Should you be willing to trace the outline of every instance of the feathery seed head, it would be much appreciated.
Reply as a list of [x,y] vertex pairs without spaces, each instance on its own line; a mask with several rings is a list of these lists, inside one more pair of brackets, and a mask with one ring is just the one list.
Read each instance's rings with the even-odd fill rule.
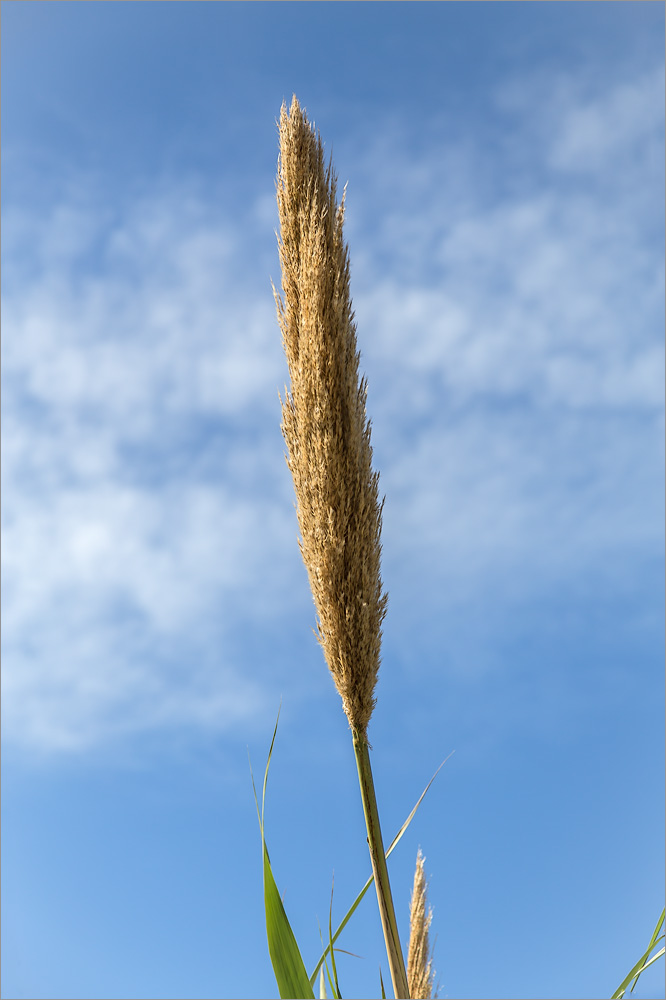
[[432,919],[432,911],[429,907],[426,914],[427,898],[427,889],[424,868],[424,860],[420,848],[417,857],[410,911],[410,934],[407,969],[409,996],[414,1000],[431,1000],[434,976],[430,954],[429,931]]
[[374,692],[380,660],[381,628],[387,601],[380,574],[382,504],[378,498],[378,474],[373,472],[369,421],[366,416],[366,380],[359,378],[359,356],[350,294],[348,249],[343,238],[344,199],[338,204],[332,162],[325,168],[322,142],[294,95],[289,112],[283,103],[279,123],[280,152],[276,185],[280,227],[278,246],[281,266],[283,299],[274,291],[291,384],[282,403],[282,428],[295,489],[301,551],[308,573],[318,618],[317,633],[353,732],[365,739],[375,701]]

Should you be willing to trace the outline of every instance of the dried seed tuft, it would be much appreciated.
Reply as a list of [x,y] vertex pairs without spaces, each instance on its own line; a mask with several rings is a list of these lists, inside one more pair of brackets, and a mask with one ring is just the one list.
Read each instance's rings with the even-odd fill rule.
[[429,931],[432,919],[432,909],[428,908],[426,914],[427,900],[427,889],[424,868],[424,859],[419,848],[417,857],[410,911],[410,934],[407,969],[409,995],[412,1000],[431,1000],[434,976],[430,954]]
[[291,384],[282,401],[282,428],[295,489],[301,551],[308,574],[317,613],[317,634],[353,732],[365,739],[375,701],[374,692],[380,660],[381,630],[387,602],[380,575],[382,504],[378,497],[378,474],[373,472],[369,421],[366,415],[366,381],[359,377],[359,356],[350,294],[348,249],[343,238],[344,198],[336,203],[336,180],[331,163],[325,168],[323,143],[294,96],[290,109],[282,105],[279,124],[280,152],[276,185],[280,227],[278,245],[282,274],[282,298],[274,291]]

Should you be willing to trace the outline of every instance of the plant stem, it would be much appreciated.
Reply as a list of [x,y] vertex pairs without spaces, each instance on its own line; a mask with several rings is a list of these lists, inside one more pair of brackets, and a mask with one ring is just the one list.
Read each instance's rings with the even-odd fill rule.
[[397,1000],[408,1000],[409,996],[407,978],[394,909],[381,831],[367,740],[362,735],[354,734],[353,742],[368,837],[368,842],[381,919],[394,993]]

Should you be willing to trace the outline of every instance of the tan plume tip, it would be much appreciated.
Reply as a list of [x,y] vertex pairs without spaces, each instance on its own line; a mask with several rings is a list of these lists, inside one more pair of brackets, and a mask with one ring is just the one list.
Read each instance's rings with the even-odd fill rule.
[[417,857],[410,911],[410,934],[407,969],[409,995],[412,1000],[430,1000],[432,996],[434,977],[430,952],[429,931],[432,919],[432,909],[427,906],[427,889],[424,868],[424,860],[420,848]]
[[336,199],[336,180],[331,163],[325,168],[323,143],[294,96],[289,111],[283,103],[279,123],[279,160],[276,186],[280,228],[278,245],[282,276],[283,299],[274,291],[291,384],[282,403],[282,428],[287,448],[287,462],[294,481],[301,550],[317,610],[317,634],[353,731],[364,739],[375,702],[374,692],[380,660],[381,628],[387,601],[380,574],[382,504],[378,497],[378,474],[373,472],[369,421],[366,416],[366,381],[359,377],[359,356],[350,294],[349,255],[343,236],[344,194],[340,205]]

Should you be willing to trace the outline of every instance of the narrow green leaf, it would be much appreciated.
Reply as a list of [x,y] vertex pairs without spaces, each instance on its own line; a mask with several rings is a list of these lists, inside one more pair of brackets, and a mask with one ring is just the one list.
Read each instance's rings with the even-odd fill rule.
[[269,767],[275,741],[279,719],[279,711],[270,747],[264,777],[261,810],[260,814],[255,784],[250,763],[253,788],[261,832],[263,863],[264,894],[266,925],[269,952],[280,995],[283,1000],[314,1000],[314,993],[294,935],[288,920],[272,871],[264,833],[264,819],[265,799]]
[[288,1000],[314,1000],[314,996],[296,940],[290,925],[272,873],[268,853],[264,843],[264,892],[266,916],[266,923],[269,951],[281,999]]
[[[331,976],[329,969],[328,961],[325,961],[320,970],[320,983],[325,971],[331,991],[333,1000],[339,1000],[335,984]],[[323,936],[321,932],[321,928],[318,924],[321,943],[323,948]]]
[[637,980],[641,973],[661,957],[665,954],[666,949],[663,946],[660,951],[646,961],[646,954],[636,964],[618,989],[612,996],[611,1000],[622,1000],[625,994],[627,986],[633,979]]
[[[658,937],[660,931],[664,923],[666,912],[666,908],[663,909],[650,941],[646,952],[644,958],[652,951],[658,941],[664,939],[664,934]],[[645,962],[634,979],[630,992],[632,993],[644,968],[646,968],[654,961],[654,957],[650,962]],[[663,950],[655,957],[659,957],[665,951]]]
[[617,989],[612,996],[610,1000],[621,1000],[625,995],[626,989],[633,980],[632,991],[641,973],[663,955],[666,949],[662,946],[661,951],[649,958],[651,950],[664,938],[664,935],[659,936],[659,933],[664,923],[666,912],[666,907],[661,914],[651,938],[648,948],[631,970]]
[[335,959],[335,950],[332,935],[332,912],[334,885],[334,878],[332,884],[331,897],[329,911],[329,945],[332,969],[335,986],[335,994],[336,1000],[342,1000],[338,979],[337,970]]
[[[664,924],[666,916],[666,907],[663,908],[649,944],[647,951],[651,951],[659,939],[659,934]],[[660,937],[664,937],[663,933]]]
[[380,978],[381,992],[382,1000],[386,1000],[385,988],[384,987],[383,980],[381,972],[381,965],[379,971]]
[[[361,891],[338,927],[330,943],[321,956],[310,978],[310,983],[313,988],[318,972],[342,931],[359,905],[364,896],[372,884],[375,876],[371,874]],[[391,843],[385,854],[386,858],[392,853],[413,819],[422,801],[441,769],[455,751],[452,751],[439,766],[428,783],[412,810]]]

